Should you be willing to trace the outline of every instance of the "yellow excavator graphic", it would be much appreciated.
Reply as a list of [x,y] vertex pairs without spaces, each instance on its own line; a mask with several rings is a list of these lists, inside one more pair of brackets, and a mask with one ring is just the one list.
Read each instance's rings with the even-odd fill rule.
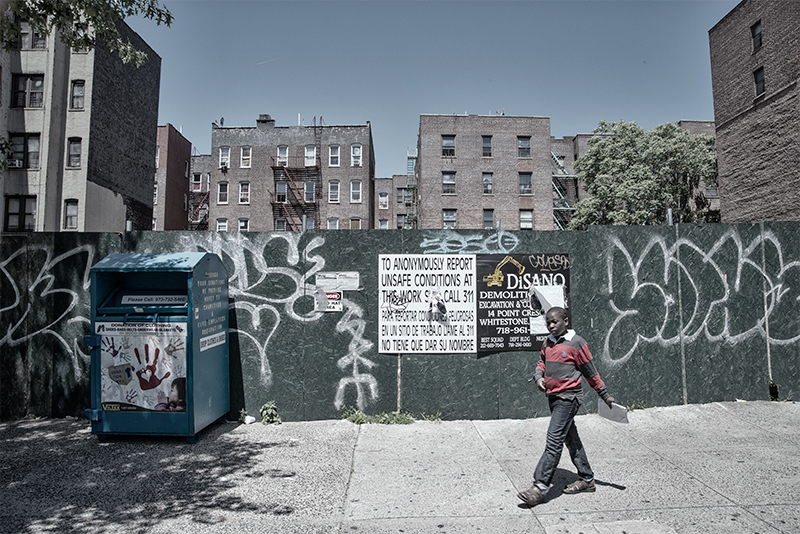
[[482,281],[487,282],[487,287],[496,286],[501,287],[505,277],[501,269],[506,264],[510,262],[517,266],[519,275],[523,274],[525,270],[524,266],[510,256],[506,256],[502,261],[498,263],[493,274],[485,275]]

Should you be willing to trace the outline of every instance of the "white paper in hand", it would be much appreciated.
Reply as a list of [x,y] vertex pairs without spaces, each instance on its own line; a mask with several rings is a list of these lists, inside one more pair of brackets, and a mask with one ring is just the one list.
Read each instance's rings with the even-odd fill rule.
[[600,416],[615,422],[628,424],[627,410],[625,407],[615,403],[612,403],[612,407],[609,407],[602,399],[598,399],[598,413]]

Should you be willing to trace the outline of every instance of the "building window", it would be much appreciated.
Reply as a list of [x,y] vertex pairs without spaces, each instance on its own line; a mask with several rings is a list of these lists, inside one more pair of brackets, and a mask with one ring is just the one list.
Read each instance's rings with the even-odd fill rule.
[[531,158],[531,137],[518,137],[518,157],[523,158]]
[[362,164],[362,147],[359,143],[355,145],[352,145],[351,150],[351,165],[354,167],[360,167]]
[[751,28],[751,33],[753,50],[754,52],[761,48],[762,44],[762,28],[761,21],[757,21]]
[[155,158],[155,168],[158,169],[160,164],[160,146],[157,145],[156,147]]
[[288,166],[288,146],[277,146],[277,166]]
[[316,165],[316,147],[310,145],[305,147],[305,167],[312,167]]
[[39,169],[40,140],[40,134],[11,134],[12,154],[8,163],[10,168],[18,168]]
[[340,167],[340,147],[337,145],[331,145],[329,148],[329,167]]
[[519,173],[519,194],[532,194],[532,184],[531,186],[532,174],[530,173]]
[[754,78],[756,90],[756,96],[762,95],[765,91],[765,81],[764,68],[762,67],[754,71]]
[[43,108],[44,79],[44,75],[15,75],[13,78],[13,84],[14,92],[12,100],[12,107]]
[[351,182],[351,194],[350,203],[362,203],[361,196],[361,188],[362,182],[359,180],[355,180]]
[[315,227],[315,220],[313,216],[309,217],[307,217],[305,223],[305,229],[308,230],[313,230]]
[[400,214],[402,215],[397,215],[397,229],[403,229],[405,225],[406,221],[406,215],[404,214]]
[[218,182],[218,193],[217,204],[228,204],[228,182]]
[[64,201],[64,222],[63,229],[78,229],[78,199],[68,199]]
[[240,182],[239,187],[239,204],[250,204],[250,182]]
[[190,171],[189,161],[187,160],[185,160],[184,171],[184,177],[187,178],[189,177],[189,169]]
[[379,201],[378,205],[379,209],[388,209],[389,207],[389,194],[387,193],[379,193]]
[[157,181],[154,181],[153,198],[153,204],[157,206],[158,198],[159,186]]
[[443,213],[443,229],[452,229],[456,228],[456,209],[444,209],[442,213]]
[[328,201],[332,203],[339,203],[339,197],[340,185],[339,181],[334,180],[329,182]]
[[188,211],[188,195],[189,194],[185,193],[183,195],[183,210],[184,212]]
[[491,209],[483,209],[483,229],[493,229],[494,225],[493,210]]
[[219,168],[226,168],[230,167],[230,147],[220,147],[219,152]]
[[361,219],[359,218],[351,218],[350,221],[350,229],[352,230],[356,230],[361,229]]
[[249,219],[239,219],[238,222],[238,230],[241,231],[249,231]]
[[248,146],[241,147],[240,168],[251,168],[251,161],[252,147]]
[[388,229],[388,219],[380,219],[379,222],[379,229]]
[[20,46],[22,50],[45,49],[46,47],[46,37],[39,34],[31,28],[30,23],[26,20],[20,20],[19,24],[20,30]]
[[455,172],[443,172],[442,174],[443,194],[456,194]]
[[315,182],[304,182],[304,201],[307,203],[315,203]]
[[401,205],[404,201],[404,196],[406,189],[407,188],[397,188],[397,203]]
[[483,194],[493,194],[493,173],[483,173]]
[[276,182],[276,203],[287,203],[287,182]]
[[338,218],[328,218],[327,221],[327,229],[332,230],[337,230],[338,228]]
[[192,192],[200,192],[202,189],[202,173],[194,173],[192,176],[191,187]]
[[68,141],[68,157],[67,166],[75,168],[81,166],[81,138],[70,138]]
[[275,230],[278,231],[286,231],[287,229],[286,224],[286,220],[284,219],[276,219],[275,224]]
[[35,230],[35,222],[36,200],[36,196],[6,196],[5,223],[5,231],[14,232],[20,232],[24,231],[29,232]]
[[218,232],[225,232],[228,230],[227,225],[227,219],[221,218],[223,219],[217,219],[216,230]]
[[71,92],[70,109],[75,110],[80,110],[84,109],[85,84],[85,80],[73,80],[71,86]]
[[532,210],[520,210],[520,229],[523,230],[528,229],[533,230],[533,214]]
[[482,136],[482,157],[492,157],[492,136]]
[[455,135],[442,135],[442,157],[455,157]]

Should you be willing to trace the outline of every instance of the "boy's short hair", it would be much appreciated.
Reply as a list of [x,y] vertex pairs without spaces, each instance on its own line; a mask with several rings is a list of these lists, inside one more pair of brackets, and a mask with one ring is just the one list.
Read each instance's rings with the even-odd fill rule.
[[567,320],[568,320],[568,315],[566,310],[562,307],[554,306],[547,310],[546,314],[555,313],[556,313],[560,314],[562,319]]

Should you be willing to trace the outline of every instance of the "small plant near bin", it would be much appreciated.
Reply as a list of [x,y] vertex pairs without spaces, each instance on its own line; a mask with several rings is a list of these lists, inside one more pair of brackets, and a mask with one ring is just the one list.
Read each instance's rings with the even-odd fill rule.
[[261,423],[265,425],[274,424],[281,424],[282,421],[276,406],[275,401],[270,401],[261,406],[260,411],[261,419]]

